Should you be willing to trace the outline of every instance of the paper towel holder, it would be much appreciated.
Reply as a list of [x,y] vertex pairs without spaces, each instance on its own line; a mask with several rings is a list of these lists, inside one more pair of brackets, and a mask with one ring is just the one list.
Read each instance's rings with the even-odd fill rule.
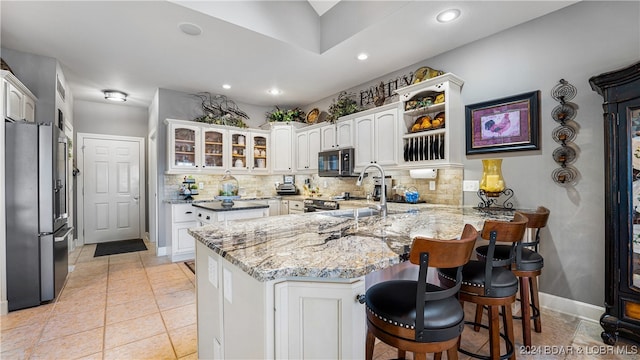
[[435,168],[425,168],[421,169],[411,169],[410,172],[410,176],[411,178],[422,179],[435,179],[437,176],[437,169]]

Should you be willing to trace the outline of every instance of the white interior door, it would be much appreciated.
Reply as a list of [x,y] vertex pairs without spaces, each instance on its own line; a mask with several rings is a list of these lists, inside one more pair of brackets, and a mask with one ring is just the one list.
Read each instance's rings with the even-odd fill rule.
[[82,143],[84,156],[83,166],[84,170],[83,182],[84,192],[84,243],[96,243],[141,238],[140,213],[141,180],[140,175],[140,142],[133,140],[122,140],[91,138],[84,138]]

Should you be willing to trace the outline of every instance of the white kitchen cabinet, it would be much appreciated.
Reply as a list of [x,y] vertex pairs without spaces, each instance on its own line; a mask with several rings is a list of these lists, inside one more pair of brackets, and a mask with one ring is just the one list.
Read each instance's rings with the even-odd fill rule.
[[196,213],[195,219],[204,225],[221,222],[236,220],[257,218],[269,216],[269,208],[249,209],[225,211],[216,211],[195,207],[194,209]]
[[398,104],[389,104],[391,105],[379,108],[359,116],[354,119],[355,137],[355,168],[360,169],[371,163],[376,163],[382,166],[392,166],[397,165],[398,123]]
[[302,200],[288,200],[288,204],[289,214],[297,214],[304,213],[304,201]]
[[268,173],[270,156],[269,149],[270,136],[269,131],[257,130],[241,130],[233,127],[207,124],[181,120],[167,119],[168,160],[167,173],[183,173],[187,174],[200,173],[221,173],[230,168],[236,173]]
[[36,99],[29,89],[25,86],[12,74],[8,71],[2,69],[2,97],[4,111],[3,112],[4,117],[17,121],[24,121],[35,122],[35,107]]
[[[447,165],[462,166],[462,161],[465,149],[465,121],[464,106],[461,100],[460,92],[464,81],[453,74],[448,73],[396,90],[400,97],[400,120],[401,141],[399,148],[401,152],[400,163],[403,167],[417,167]],[[436,126],[411,131],[416,121],[421,123],[427,117],[432,120],[442,115],[445,120]],[[434,98],[439,95],[444,95],[443,103],[425,102],[426,98]]]
[[286,281],[275,284],[275,359],[307,359],[312,358],[335,359],[364,359],[365,326],[366,322],[364,306],[357,301],[357,296],[365,292],[365,281],[361,278],[345,279],[341,282],[303,281]]
[[267,202],[269,206],[269,216],[276,216],[281,214],[281,209],[280,204],[281,206],[281,200],[279,199],[268,199]]
[[364,278],[299,281],[295,279],[284,279],[260,282],[203,244],[198,242],[196,246],[197,299],[198,349],[199,358],[216,359],[364,359],[366,327],[365,307],[356,300],[357,295],[364,294]]
[[196,213],[194,207],[190,204],[169,204],[170,209],[167,213],[167,232],[171,237],[170,241],[171,245],[171,260],[174,262],[192,259],[195,257],[195,239],[187,232],[189,228],[193,228],[199,225],[196,219]]
[[354,123],[353,119],[348,119],[346,120],[339,120],[334,124],[326,125],[321,128],[321,139],[322,141],[321,150],[325,151],[339,148],[352,147],[354,142],[353,137],[354,130],[353,129]]
[[271,155],[268,151],[270,144],[270,135],[268,131],[254,130],[249,131],[249,157],[247,161],[250,165],[250,169],[252,173],[269,173]]
[[293,136],[294,132],[292,126],[285,124],[276,124],[272,126],[271,133],[272,144],[271,149],[271,156],[272,160],[271,165],[271,169],[273,173],[292,173],[293,169]]
[[201,169],[201,155],[199,150],[201,147],[201,127],[194,124],[189,124],[188,122],[167,120],[168,127],[167,131],[168,145],[168,152],[167,156],[168,162],[168,170],[171,172],[193,172]]
[[249,143],[249,132],[240,130],[229,130],[229,135],[231,147],[231,159],[230,166],[234,173],[243,172],[248,173],[251,154]]
[[321,129],[317,127],[310,129],[301,129],[297,130],[295,135],[296,169],[299,172],[307,172],[318,169],[318,154],[321,149]]

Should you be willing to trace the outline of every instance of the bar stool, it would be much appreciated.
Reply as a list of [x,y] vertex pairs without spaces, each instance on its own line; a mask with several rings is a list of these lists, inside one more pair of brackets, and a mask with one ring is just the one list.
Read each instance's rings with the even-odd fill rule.
[[[539,306],[538,279],[544,264],[544,258],[537,252],[540,240],[540,230],[546,226],[550,213],[546,207],[540,206],[533,212],[518,211],[528,218],[527,226],[529,230],[526,242],[521,242],[515,247],[504,245],[497,245],[493,257],[494,261],[513,258],[510,268],[519,281],[520,287],[521,317],[515,317],[522,320],[523,345],[531,347],[531,320],[534,319],[534,328],[536,332],[541,333],[541,320]],[[478,258],[483,260],[487,259],[488,245],[476,247],[476,254]],[[476,322],[480,323],[482,315],[482,307],[477,307],[476,312]]]
[[[459,347],[459,351],[468,356],[483,359],[515,359],[513,324],[511,306],[515,301],[515,295],[518,289],[518,282],[516,277],[510,270],[504,267],[511,263],[511,259],[504,261],[487,261],[471,260],[462,268],[462,285],[460,291],[460,301],[463,306],[465,301],[489,308],[489,325],[485,326],[476,322],[466,322],[489,330],[490,357],[468,351]],[[520,242],[526,230],[527,218],[523,215],[516,212],[512,221],[505,221],[485,220],[481,234],[481,238],[489,241],[488,250],[489,258],[493,259],[496,246],[496,242],[508,242],[514,244]],[[446,285],[452,283],[455,279],[455,269],[448,269],[442,268],[437,271],[441,282]],[[501,335],[499,327],[499,311],[502,307],[505,333]],[[500,338],[504,339],[506,351],[504,355],[500,355]]]
[[[460,287],[462,266],[469,261],[477,238],[477,231],[467,223],[459,240],[445,240],[416,237],[413,241],[409,259],[413,264],[419,264],[419,273],[417,281],[409,280],[394,280],[378,283],[367,290],[365,297],[367,316],[366,359],[371,360],[373,356],[374,345],[376,337],[388,345],[398,348],[398,358],[403,359],[408,351],[413,352],[415,360],[426,359],[426,353],[436,353],[436,358],[440,357],[442,352],[447,351],[447,359],[457,359],[457,344],[464,326],[464,312],[456,296]],[[446,288],[427,282],[427,267],[439,267],[444,266],[453,268],[454,280],[451,287]]]

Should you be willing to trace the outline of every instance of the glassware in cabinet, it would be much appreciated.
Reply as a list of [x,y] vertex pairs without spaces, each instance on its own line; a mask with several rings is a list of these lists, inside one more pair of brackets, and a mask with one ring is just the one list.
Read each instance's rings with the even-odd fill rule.
[[205,130],[203,134],[204,140],[204,154],[203,169],[210,168],[224,168],[225,144],[225,137],[223,132],[219,130],[215,130]]

